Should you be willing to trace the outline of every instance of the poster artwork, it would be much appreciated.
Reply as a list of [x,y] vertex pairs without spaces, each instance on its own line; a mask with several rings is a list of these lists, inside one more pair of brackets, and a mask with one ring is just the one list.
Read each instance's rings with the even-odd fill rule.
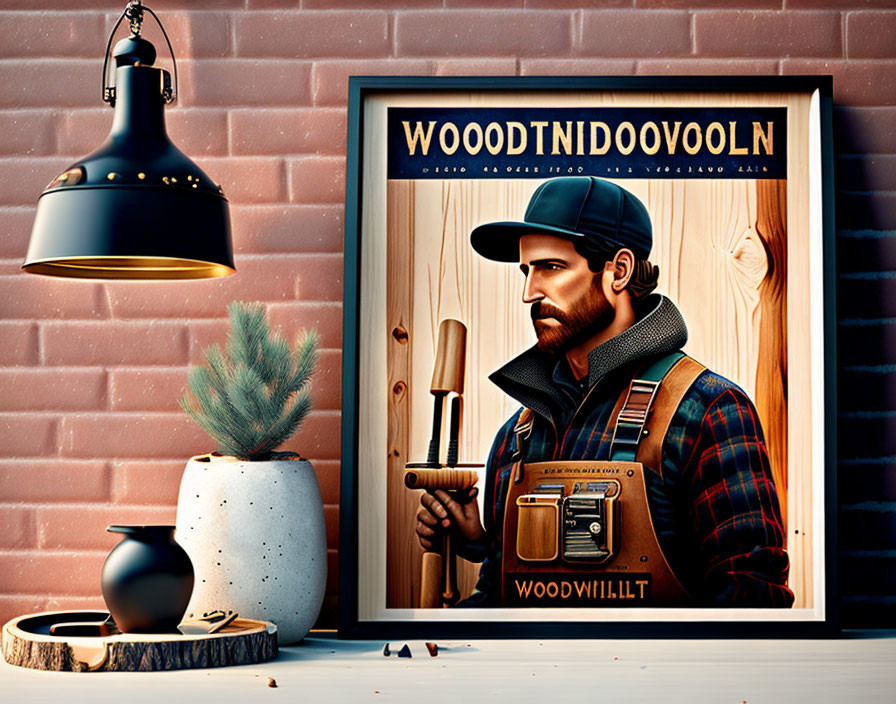
[[805,300],[788,300],[788,112],[786,107],[694,107],[389,107],[386,119],[386,302],[391,332],[386,358],[389,377],[386,605],[387,609],[524,607],[709,607],[784,608],[812,606],[811,554],[805,544],[789,542],[800,497],[789,496],[788,306],[805,306]]

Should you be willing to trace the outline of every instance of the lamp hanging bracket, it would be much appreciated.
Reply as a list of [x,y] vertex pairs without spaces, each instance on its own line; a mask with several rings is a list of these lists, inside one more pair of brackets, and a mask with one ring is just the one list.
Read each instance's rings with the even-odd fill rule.
[[158,25],[165,39],[172,60],[173,72],[173,88],[170,74],[163,70],[163,86],[161,91],[164,103],[169,105],[177,101],[178,85],[176,60],[170,40],[161,22],[155,12],[149,7],[142,4],[141,0],[130,0],[115,24],[109,37],[105,54],[102,81],[102,100],[114,108],[116,100],[116,90],[109,77],[109,61],[111,54],[113,40],[116,32],[124,19],[128,19],[132,38],[140,36],[145,10],[153,17]]

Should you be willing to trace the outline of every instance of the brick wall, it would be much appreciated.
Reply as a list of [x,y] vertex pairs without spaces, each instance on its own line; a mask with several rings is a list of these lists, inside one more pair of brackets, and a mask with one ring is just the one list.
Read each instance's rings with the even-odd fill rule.
[[[201,349],[224,335],[226,304],[232,299],[263,300],[277,326],[290,335],[306,325],[322,331],[324,354],[315,389],[316,410],[290,445],[314,459],[327,510],[331,577],[323,624],[334,624],[338,506],[342,239],[347,76],[351,74],[506,75],[790,74],[832,73],[835,79],[839,262],[842,578],[845,623],[851,626],[896,624],[896,281],[896,2],[881,0],[584,0],[395,0],[149,0],[171,35],[180,70],[181,101],[168,115],[171,137],[223,186],[231,201],[238,275],[229,279],[156,285],[52,280],[20,274],[38,195],[55,173],[101,144],[112,115],[99,101],[102,49],[125,0],[0,0],[0,551],[0,622],[25,611],[103,606],[97,595],[100,566],[116,539],[102,531],[109,522],[171,522],[184,458],[208,450],[211,443],[177,411],[176,399]],[[147,17],[145,32],[165,59],[164,43]]]

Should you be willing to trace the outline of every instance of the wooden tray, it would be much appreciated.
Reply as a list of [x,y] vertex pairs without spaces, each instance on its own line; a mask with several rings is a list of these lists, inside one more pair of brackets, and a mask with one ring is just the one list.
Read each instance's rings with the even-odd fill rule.
[[148,671],[214,667],[255,663],[274,659],[278,652],[276,625],[267,622],[238,618],[219,632],[211,635],[149,634],[123,634],[111,636],[79,637],[49,635],[50,625],[66,622],[104,621],[109,613],[102,611],[57,611],[21,616],[6,623],[2,631],[2,647],[5,660],[11,664],[34,669],[81,672],[90,671]]

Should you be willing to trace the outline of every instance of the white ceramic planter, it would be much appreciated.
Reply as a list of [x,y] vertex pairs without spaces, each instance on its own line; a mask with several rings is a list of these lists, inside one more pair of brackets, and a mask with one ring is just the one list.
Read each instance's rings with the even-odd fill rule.
[[206,455],[190,459],[184,471],[178,500],[176,541],[185,549],[194,565],[196,583],[186,616],[198,616],[217,609],[236,611],[244,617],[277,623],[280,645],[296,643],[305,636],[318,617],[325,593],[327,552],[324,516],[319,486],[311,464],[305,460],[277,460],[253,462]]

